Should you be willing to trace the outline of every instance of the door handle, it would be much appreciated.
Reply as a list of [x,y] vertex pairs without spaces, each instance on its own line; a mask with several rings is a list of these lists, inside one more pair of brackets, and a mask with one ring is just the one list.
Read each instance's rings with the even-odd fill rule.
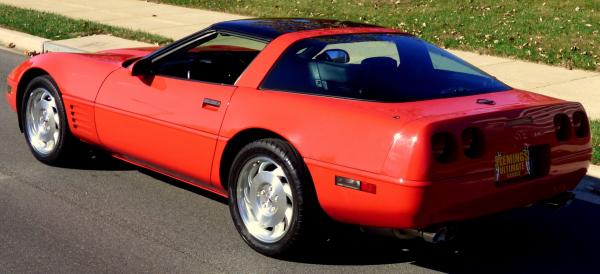
[[204,98],[203,101],[202,106],[203,108],[209,106],[217,108],[219,108],[221,104],[222,103],[218,100],[213,99],[209,98]]

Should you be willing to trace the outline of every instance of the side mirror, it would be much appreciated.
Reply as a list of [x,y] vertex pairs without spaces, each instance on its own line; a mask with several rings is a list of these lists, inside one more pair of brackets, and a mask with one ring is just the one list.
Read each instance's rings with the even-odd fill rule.
[[350,57],[348,53],[344,50],[340,49],[329,49],[318,55],[316,59],[319,60],[327,61],[337,63],[347,63],[350,61]]
[[154,74],[153,64],[152,63],[149,59],[144,59],[144,58],[134,62],[131,66],[131,75],[134,76],[149,76]]

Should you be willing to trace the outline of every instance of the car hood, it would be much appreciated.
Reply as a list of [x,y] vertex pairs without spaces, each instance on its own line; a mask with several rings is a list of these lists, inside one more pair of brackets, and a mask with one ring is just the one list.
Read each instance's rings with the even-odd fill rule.
[[145,56],[154,51],[160,47],[145,47],[143,48],[139,48],[117,49],[102,51],[95,53],[87,53],[81,54],[99,61],[121,64],[126,61],[135,58],[139,58]]

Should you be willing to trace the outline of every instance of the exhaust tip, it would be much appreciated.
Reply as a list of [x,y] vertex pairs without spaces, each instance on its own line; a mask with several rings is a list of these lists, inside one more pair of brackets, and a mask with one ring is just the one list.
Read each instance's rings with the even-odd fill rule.
[[422,231],[421,234],[421,238],[427,242],[432,243],[438,243],[445,242],[453,240],[456,236],[456,229],[451,227],[445,226],[447,227],[442,227],[432,232]]
[[571,204],[575,197],[575,194],[572,192],[564,192],[542,202],[542,204],[548,206],[552,208],[558,209],[563,208]]
[[368,227],[361,227],[361,231],[380,235],[385,236],[392,237],[403,240],[408,240],[418,238],[420,238],[429,243],[440,243],[449,241],[453,240],[456,236],[456,232],[457,230],[456,226],[445,226],[430,230],[406,229],[392,229]]

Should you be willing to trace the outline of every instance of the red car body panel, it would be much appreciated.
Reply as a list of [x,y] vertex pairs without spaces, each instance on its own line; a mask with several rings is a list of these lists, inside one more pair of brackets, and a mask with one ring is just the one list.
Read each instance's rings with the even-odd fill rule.
[[[398,32],[390,29],[365,27],[302,31],[284,34],[270,42],[248,67],[234,85],[221,85],[156,76],[152,77],[131,76],[130,70],[122,66],[123,61],[148,54],[153,48],[106,51],[96,54],[45,54],[30,59],[14,70],[8,80],[11,90],[7,97],[10,106],[17,111],[17,91],[22,89],[24,75],[33,69],[42,69],[55,80],[63,96],[71,132],[80,139],[110,151],[118,158],[156,171],[225,196],[227,192],[221,179],[222,157],[229,141],[241,132],[251,129],[267,130],[289,141],[303,157],[313,179],[320,205],[329,216],[338,221],[369,226],[400,228],[420,228],[436,223],[464,220],[529,204],[574,188],[586,172],[591,156],[591,139],[589,135],[560,142],[555,138],[553,116],[562,112],[570,118],[575,111],[584,111],[582,105],[524,91],[514,90],[480,95],[401,103],[379,103],[259,89],[260,84],[284,50],[298,40],[317,36],[350,33],[375,33]],[[541,144],[548,146],[549,173],[541,178],[525,179],[501,187],[494,183],[494,156],[497,151],[510,152]],[[459,153],[455,162],[441,164],[432,159],[431,136],[436,132],[445,131],[459,137],[464,128],[479,127],[486,135],[486,150],[479,159],[471,159]],[[347,177],[376,185],[376,194],[335,186],[335,176]],[[203,105],[204,97],[221,101],[221,108]],[[476,104],[478,98],[493,100],[497,105]]]
[[[128,69],[121,68],[110,75],[102,87],[96,102],[96,118],[97,128],[101,143],[115,153],[128,156],[138,161],[162,167],[184,178],[193,178],[201,182],[210,182],[211,168],[218,135],[230,99],[235,89],[233,86],[216,85],[158,76],[150,80],[142,78],[132,78]],[[203,98],[211,98],[223,102],[223,107],[217,108],[203,104]]]

